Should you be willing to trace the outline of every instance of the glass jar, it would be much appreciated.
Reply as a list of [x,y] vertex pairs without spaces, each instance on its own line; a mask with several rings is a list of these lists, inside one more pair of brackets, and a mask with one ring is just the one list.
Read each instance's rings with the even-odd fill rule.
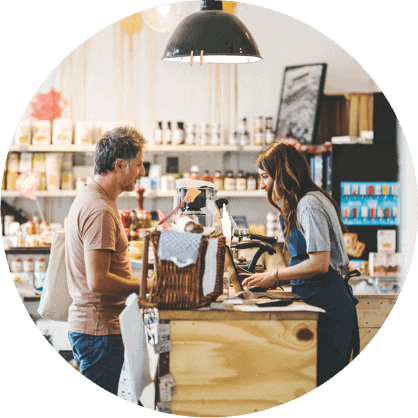
[[227,171],[226,176],[224,180],[224,187],[226,191],[232,191],[236,190],[236,180],[234,176],[232,171]]
[[216,171],[214,176],[213,178],[213,182],[215,186],[216,186],[218,191],[220,190],[224,190],[224,178],[221,173],[220,171]]
[[247,187],[247,181],[242,170],[237,173],[236,184],[236,190],[239,191],[246,191]]

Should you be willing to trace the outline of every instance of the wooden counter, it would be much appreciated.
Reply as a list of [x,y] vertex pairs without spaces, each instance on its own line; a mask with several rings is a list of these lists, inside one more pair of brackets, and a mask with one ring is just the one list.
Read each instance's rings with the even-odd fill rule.
[[360,336],[360,352],[364,349],[374,337],[380,329],[390,313],[398,298],[398,294],[390,294],[380,293],[382,294],[354,295],[359,301],[358,305],[356,306],[359,324]]
[[175,393],[171,399],[171,413],[186,416],[232,416],[246,414],[267,409],[290,401],[316,388],[317,325],[318,313],[304,311],[305,303],[297,302],[293,307],[294,311],[288,311],[286,306],[279,311],[259,312],[223,311],[213,311],[208,308],[186,311],[159,311],[160,323],[170,323],[170,338],[173,348],[171,352],[160,355],[160,376],[170,372],[175,379]]

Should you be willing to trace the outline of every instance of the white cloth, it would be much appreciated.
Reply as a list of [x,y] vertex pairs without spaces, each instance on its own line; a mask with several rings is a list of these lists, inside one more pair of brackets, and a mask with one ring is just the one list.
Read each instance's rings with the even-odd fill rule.
[[65,232],[55,232],[53,236],[49,261],[38,310],[38,312],[43,318],[58,321],[68,321],[68,312],[69,308],[72,303],[72,299],[68,290],[66,269],[65,256]]
[[119,317],[122,337],[125,348],[125,364],[132,383],[133,396],[149,409],[154,409],[154,399],[155,389],[154,382],[158,363],[159,355],[154,353],[154,349],[147,342],[144,323],[141,310],[138,304],[138,296],[134,293],[129,296],[126,301],[126,306]]
[[214,239],[209,239],[206,253],[205,258],[205,269],[202,282],[203,293],[205,296],[213,292],[215,288],[217,269],[217,260],[218,242],[218,238]]

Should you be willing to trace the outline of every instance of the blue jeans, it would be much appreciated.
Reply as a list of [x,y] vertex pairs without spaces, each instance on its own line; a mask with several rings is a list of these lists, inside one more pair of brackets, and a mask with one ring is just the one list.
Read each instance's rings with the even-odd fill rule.
[[75,361],[80,368],[80,373],[104,389],[116,395],[117,395],[120,376],[124,360],[124,347],[121,335],[111,335],[97,336],[85,334],[69,332],[68,334],[72,349]]

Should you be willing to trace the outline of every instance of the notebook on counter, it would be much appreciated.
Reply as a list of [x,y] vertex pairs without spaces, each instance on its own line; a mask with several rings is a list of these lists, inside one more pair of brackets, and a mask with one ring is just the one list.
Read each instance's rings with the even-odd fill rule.
[[251,299],[258,299],[262,298],[283,300],[284,299],[290,300],[294,301],[303,300],[302,297],[292,292],[281,292],[276,291],[256,292],[245,290],[242,286],[237,269],[237,267],[233,260],[232,254],[230,248],[226,245],[225,258],[225,266],[229,274],[230,280],[234,288],[235,294],[242,292],[251,293]]

